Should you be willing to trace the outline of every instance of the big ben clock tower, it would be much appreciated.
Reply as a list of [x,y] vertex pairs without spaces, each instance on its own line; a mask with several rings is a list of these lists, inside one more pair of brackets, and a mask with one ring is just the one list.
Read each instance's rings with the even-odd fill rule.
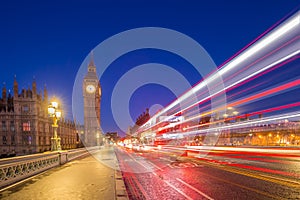
[[83,81],[83,88],[84,110],[84,136],[85,134],[84,140],[85,146],[92,146],[101,145],[102,139],[102,135],[100,127],[101,120],[100,119],[100,111],[101,93],[101,89],[100,82],[97,76],[96,69],[93,58],[93,56],[91,53],[91,59],[89,64],[88,65],[87,73]]

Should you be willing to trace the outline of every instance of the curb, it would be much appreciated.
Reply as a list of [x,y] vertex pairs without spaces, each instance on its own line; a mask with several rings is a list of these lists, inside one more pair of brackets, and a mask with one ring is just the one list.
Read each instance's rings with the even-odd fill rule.
[[126,188],[123,178],[122,173],[119,166],[118,160],[115,154],[115,172],[114,176],[115,180],[115,199],[118,200],[129,200],[128,194]]
[[116,198],[118,200],[129,200],[129,199],[126,188],[125,184],[123,180],[122,174],[119,170],[115,170],[115,188],[116,192],[115,190]]

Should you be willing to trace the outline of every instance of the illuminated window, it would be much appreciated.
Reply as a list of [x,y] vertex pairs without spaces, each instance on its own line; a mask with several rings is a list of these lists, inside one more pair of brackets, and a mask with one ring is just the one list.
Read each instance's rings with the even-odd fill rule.
[[27,122],[23,122],[22,126],[22,130],[25,131],[30,131],[30,122],[29,121]]

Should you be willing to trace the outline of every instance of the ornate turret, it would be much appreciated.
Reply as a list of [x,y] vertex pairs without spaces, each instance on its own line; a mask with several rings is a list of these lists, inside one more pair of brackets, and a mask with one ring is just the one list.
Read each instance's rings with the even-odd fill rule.
[[88,67],[95,67],[94,58],[93,51],[91,51],[90,57],[90,61]]
[[7,98],[7,96],[6,85],[4,81],[2,91],[2,98],[5,102]]
[[93,51],[91,51],[90,57],[90,61],[88,65],[88,71],[89,73],[88,74],[94,75],[95,74],[96,76],[96,67],[94,61]]
[[26,91],[26,97],[28,98],[32,98],[33,97],[32,93],[33,95],[31,88],[30,90],[30,86],[28,86],[28,89]]
[[35,78],[33,79],[32,88],[33,96],[35,97],[37,95],[37,91],[36,82]]
[[44,86],[44,101],[46,101],[47,103],[48,99],[48,94],[46,86],[46,83]]
[[13,88],[14,96],[15,99],[18,98],[18,84],[16,79],[16,75],[15,74],[14,80],[14,84]]

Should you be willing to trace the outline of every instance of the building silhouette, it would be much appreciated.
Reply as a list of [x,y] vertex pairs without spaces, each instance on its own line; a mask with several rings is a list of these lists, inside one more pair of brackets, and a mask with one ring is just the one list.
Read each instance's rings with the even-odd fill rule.
[[147,122],[150,118],[149,108],[146,108],[146,111],[145,111],[137,117],[137,118],[133,127],[129,126],[128,129],[127,133],[126,134],[127,136],[125,137],[132,137],[132,136],[136,137],[138,136],[136,132],[140,126],[141,126]]

